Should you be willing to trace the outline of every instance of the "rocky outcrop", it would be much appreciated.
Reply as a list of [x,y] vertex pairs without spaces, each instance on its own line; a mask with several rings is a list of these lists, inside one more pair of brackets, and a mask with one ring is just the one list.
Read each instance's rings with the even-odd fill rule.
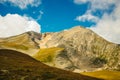
[[105,69],[120,70],[120,46],[117,44],[112,43],[107,41],[92,31],[88,29],[84,28],[77,26],[79,27],[75,27],[69,30],[64,31],[46,35],[47,36],[42,39],[43,42],[45,39],[44,45],[43,43],[39,43],[43,46],[40,47],[44,46],[44,48],[55,47],[60,47],[65,49],[59,53],[55,58],[55,62],[54,66],[60,68],[68,70],[80,72],[81,71],[92,71],[100,69]]

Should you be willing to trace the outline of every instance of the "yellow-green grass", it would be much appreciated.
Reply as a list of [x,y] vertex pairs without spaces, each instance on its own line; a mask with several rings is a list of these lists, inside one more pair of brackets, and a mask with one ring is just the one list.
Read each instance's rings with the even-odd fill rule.
[[47,63],[53,62],[53,60],[56,54],[60,51],[64,50],[64,48],[54,47],[50,47],[52,48],[46,48],[40,49],[38,53],[36,53],[33,57],[38,60],[42,62]]
[[12,42],[9,43],[9,42],[5,43],[1,43],[1,45],[5,45],[4,46],[17,49],[28,50],[28,47],[25,46],[21,44],[19,44]]
[[93,77],[105,79],[103,80],[120,80],[120,71],[113,71],[103,70],[101,71],[89,72],[85,72],[81,73],[81,74]]

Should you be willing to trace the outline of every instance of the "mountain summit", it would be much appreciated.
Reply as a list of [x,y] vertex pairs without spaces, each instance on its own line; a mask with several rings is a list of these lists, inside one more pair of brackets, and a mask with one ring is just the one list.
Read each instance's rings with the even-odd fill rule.
[[[41,44],[40,42],[41,48],[47,48],[56,47],[63,48],[65,49],[61,51],[54,56],[54,61],[53,65],[56,67],[61,68],[68,70],[77,71],[91,71],[101,69],[105,69],[120,70],[120,46],[117,44],[112,43],[107,41],[92,31],[88,29],[77,26],[78,27],[74,27],[68,30],[63,31],[55,33],[47,34],[46,33],[46,37],[43,38]],[[44,41],[46,42],[43,42]]]

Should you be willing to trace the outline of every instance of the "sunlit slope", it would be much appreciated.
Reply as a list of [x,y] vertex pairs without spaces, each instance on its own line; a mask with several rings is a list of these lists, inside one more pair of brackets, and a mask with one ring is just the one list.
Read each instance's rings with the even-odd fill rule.
[[27,32],[19,35],[6,38],[1,38],[0,41],[0,48],[5,49],[11,49],[23,52],[28,53],[30,55],[38,51],[36,50],[39,50],[39,45],[38,41],[40,40],[41,35],[38,33],[34,32],[30,31],[32,32]]
[[50,48],[44,48],[39,50],[39,52],[38,52],[34,55],[33,56],[34,58],[40,61],[49,65],[50,65],[54,66],[55,64],[55,60],[57,53],[58,55],[60,51],[64,50],[64,48],[52,47]]
[[72,61],[68,58],[70,57],[65,54],[67,52],[63,49],[65,48],[55,47],[51,47],[49,48],[41,48],[37,53],[32,56],[33,57],[37,60],[42,62],[50,66],[56,67],[61,69],[73,71],[69,69],[66,69],[69,67],[65,65],[67,65],[71,66],[70,61]]
[[93,77],[100,78],[107,80],[120,80],[120,71],[112,71],[102,70],[104,71],[100,71],[90,72],[84,72],[80,74],[82,74]]
[[1,50],[0,51],[0,80],[98,80],[98,79],[90,77],[84,76],[83,75],[70,72],[47,66],[40,62],[27,55],[17,51],[3,49]]

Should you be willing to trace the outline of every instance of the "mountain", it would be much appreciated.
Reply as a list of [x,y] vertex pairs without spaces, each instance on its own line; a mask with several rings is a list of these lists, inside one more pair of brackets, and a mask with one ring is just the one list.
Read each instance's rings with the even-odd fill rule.
[[[76,72],[92,71],[99,70],[107,69],[110,70],[120,70],[120,46],[119,44],[115,44],[107,41],[92,31],[88,29],[84,28],[77,26],[79,27],[74,27],[68,30],[63,31],[54,33],[44,33],[42,38],[40,41],[40,47],[41,47],[40,51],[33,56],[34,57],[39,60],[42,61],[47,64],[52,66]],[[52,53],[48,53],[51,51],[52,51]],[[44,59],[42,58],[40,57],[44,57]],[[44,60],[47,60],[48,61],[44,61]],[[45,54],[44,56],[42,55]],[[50,59],[48,60],[46,59]],[[56,51],[53,51],[54,50]]]
[[25,54],[17,51],[5,49],[0,49],[0,80],[99,80],[99,79],[86,76],[84,76],[80,74],[75,73],[63,70],[58,69],[56,68],[50,67],[40,62]]
[[23,52],[27,54],[31,55],[37,52],[40,48],[39,43],[40,38],[41,40],[41,35],[42,34],[38,33],[32,31],[30,31],[19,35],[6,38],[0,38],[0,48],[5,49],[11,49]]
[[115,70],[119,71],[120,69],[120,46],[119,44],[115,44],[107,41],[89,29],[84,28],[79,26],[59,32],[49,33],[51,32],[45,33],[38,33],[30,31],[30,32],[23,33],[23,34],[7,38],[1,39],[0,40],[0,48],[5,49],[11,49],[19,51],[27,54],[44,63],[51,66],[67,70],[77,72],[84,72],[100,70]]

